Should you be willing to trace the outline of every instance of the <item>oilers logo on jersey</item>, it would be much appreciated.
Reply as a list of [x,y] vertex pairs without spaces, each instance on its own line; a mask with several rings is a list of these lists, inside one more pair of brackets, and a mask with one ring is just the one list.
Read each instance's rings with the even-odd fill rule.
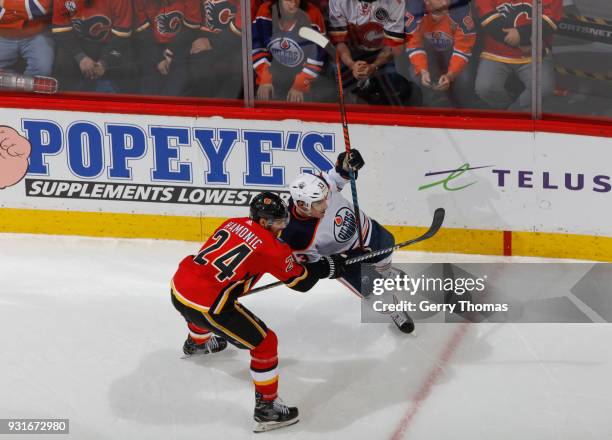
[[304,60],[304,51],[294,40],[280,37],[282,38],[276,38],[271,40],[267,47],[275,60],[285,66],[290,67],[295,67],[301,65]]
[[183,16],[182,12],[177,11],[173,11],[166,14],[160,14],[155,17],[155,24],[158,32],[163,35],[176,33],[179,29],[183,20]]
[[75,31],[80,35],[88,39],[96,41],[104,40],[108,35],[111,29],[111,22],[109,18],[103,15],[96,15],[86,19],[77,19],[73,20],[73,26]]
[[345,243],[354,237],[357,229],[356,218],[354,213],[348,207],[343,207],[338,210],[334,217],[334,237],[338,243]]
[[425,33],[425,37],[427,40],[433,47],[437,51],[444,52],[452,49],[454,45],[454,38],[444,32],[438,31],[433,31],[435,32]]

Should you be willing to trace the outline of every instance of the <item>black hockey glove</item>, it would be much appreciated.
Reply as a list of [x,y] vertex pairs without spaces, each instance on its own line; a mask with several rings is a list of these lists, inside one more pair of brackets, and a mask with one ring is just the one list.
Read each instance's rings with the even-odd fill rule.
[[350,249],[350,250],[343,252],[343,255],[346,255],[346,258],[349,259],[356,257],[362,256],[363,255],[372,252],[372,249],[369,247],[364,247],[363,249],[359,248]]
[[343,178],[348,179],[350,178],[349,171],[352,170],[356,179],[358,175],[358,170],[364,166],[365,162],[358,150],[352,148],[349,153],[343,152],[339,154],[335,167],[335,169]]
[[334,254],[330,256],[321,257],[329,264],[329,273],[328,278],[335,279],[343,276],[346,272],[346,267],[345,263],[348,258],[347,254]]

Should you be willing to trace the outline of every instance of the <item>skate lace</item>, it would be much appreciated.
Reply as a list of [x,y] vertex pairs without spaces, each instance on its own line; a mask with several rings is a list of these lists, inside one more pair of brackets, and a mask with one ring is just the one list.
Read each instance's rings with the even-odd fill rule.
[[289,414],[289,409],[287,405],[279,398],[277,398],[277,399],[273,401],[273,409],[278,412],[280,412],[284,414]]
[[216,349],[219,345],[219,344],[217,340],[213,335],[208,342],[206,344],[206,348],[210,350],[212,350]]

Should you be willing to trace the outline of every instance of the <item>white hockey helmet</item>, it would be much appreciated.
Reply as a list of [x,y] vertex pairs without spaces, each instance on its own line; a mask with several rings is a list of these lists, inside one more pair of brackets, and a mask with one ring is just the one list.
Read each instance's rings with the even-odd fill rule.
[[312,204],[319,201],[327,199],[329,192],[329,188],[327,182],[322,177],[312,174],[306,173],[302,173],[289,185],[291,196],[295,204],[299,201],[303,202],[301,208],[307,212],[310,212]]

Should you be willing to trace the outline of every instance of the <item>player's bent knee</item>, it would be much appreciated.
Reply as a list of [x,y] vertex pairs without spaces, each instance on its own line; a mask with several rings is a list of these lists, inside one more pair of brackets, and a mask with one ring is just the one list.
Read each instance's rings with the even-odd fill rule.
[[268,329],[266,337],[256,347],[251,350],[252,357],[261,358],[266,358],[273,357],[277,355],[278,340],[276,334],[270,329]]

